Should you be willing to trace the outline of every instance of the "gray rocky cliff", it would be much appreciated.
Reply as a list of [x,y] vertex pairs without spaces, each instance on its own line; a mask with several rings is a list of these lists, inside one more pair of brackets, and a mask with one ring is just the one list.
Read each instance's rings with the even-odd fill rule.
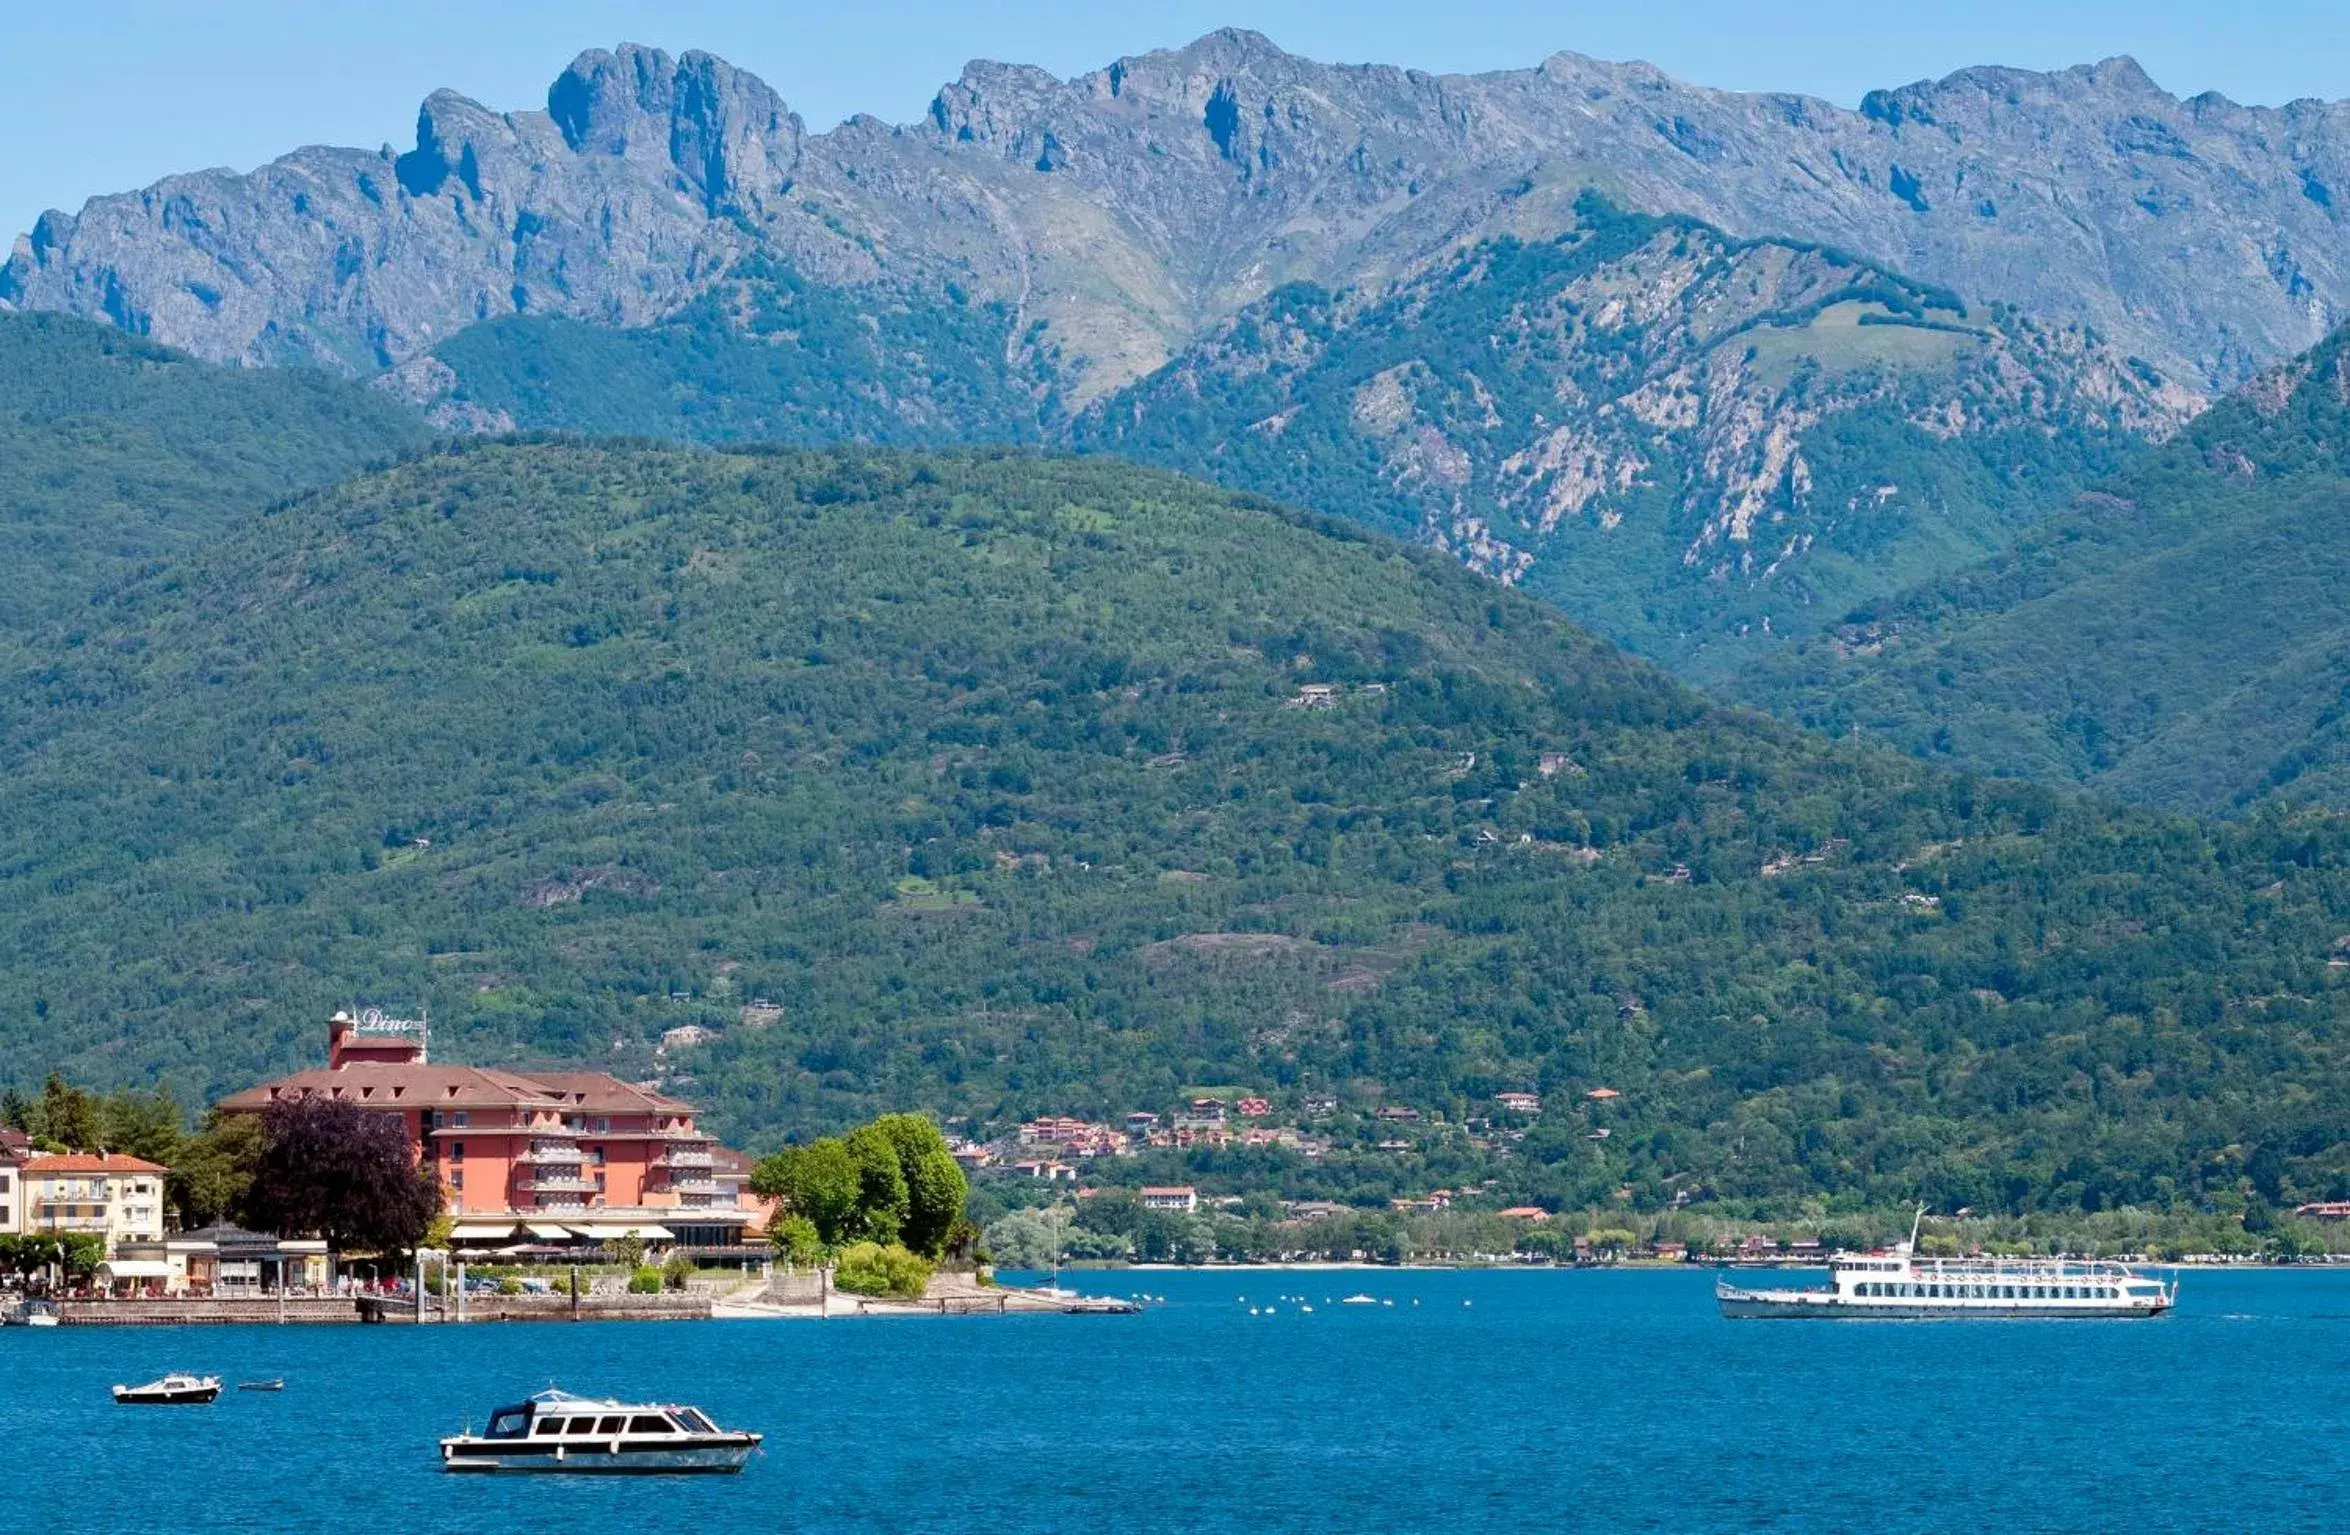
[[2350,308],[2350,105],[2303,102],[2273,109],[2167,95],[2127,59],[2046,74],[1984,68],[1869,96],[1856,111],[1803,97],[1717,91],[1676,82],[1650,67],[1558,54],[1537,68],[1468,77],[1312,62],[1229,30],[1065,81],[1028,67],[974,63],[908,126],[861,118],[812,136],[764,83],[712,57],[633,48],[585,54],[555,81],[545,111],[498,113],[446,92],[427,100],[408,153],[306,148],[248,175],[202,171],[43,218],[0,272],[0,302],[99,317],[214,359],[312,361],[359,374],[402,363],[476,320],[523,311],[635,326],[670,313],[751,251],[782,260],[819,284],[952,285],[1013,308],[1020,342],[1049,348],[1072,398],[1083,402],[1148,372],[1284,281],[1368,285],[1411,274],[1469,237],[1560,233],[1586,185],[1627,207],[1694,214],[1735,233],[1822,241],[1967,294],[2094,326],[2111,344],[2205,387],[2227,384],[2323,336]]

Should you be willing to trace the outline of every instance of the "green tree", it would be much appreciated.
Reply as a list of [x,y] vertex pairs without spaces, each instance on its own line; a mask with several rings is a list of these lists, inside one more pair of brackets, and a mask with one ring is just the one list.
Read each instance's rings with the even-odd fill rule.
[[88,1152],[98,1150],[103,1140],[97,1101],[89,1093],[67,1084],[59,1074],[52,1072],[45,1083],[39,1108],[35,1138],[73,1152]]
[[816,1266],[821,1260],[825,1247],[815,1224],[802,1215],[780,1217],[770,1230],[769,1239],[779,1259],[793,1270],[804,1270]]
[[856,1166],[858,1180],[857,1233],[867,1240],[884,1244],[899,1241],[912,1202],[908,1182],[892,1136],[876,1123],[858,1127],[842,1138],[842,1145]]
[[605,1245],[614,1262],[632,1271],[642,1267],[646,1249],[645,1240],[633,1234],[610,1239]]
[[99,1233],[71,1232],[57,1236],[57,1262],[69,1281],[87,1280],[106,1260],[108,1251],[106,1238]]
[[215,1114],[198,1134],[189,1138],[170,1161],[169,1194],[184,1227],[193,1228],[240,1217],[266,1144],[262,1120],[250,1114]]
[[145,1159],[168,1167],[174,1165],[188,1139],[184,1116],[167,1084],[148,1092],[128,1091],[107,1096],[99,1105],[100,1139],[107,1150]]
[[788,1147],[761,1161],[754,1170],[751,1187],[758,1195],[780,1201],[784,1209],[811,1222],[825,1246],[838,1246],[861,1231],[860,1202],[863,1185],[858,1162],[840,1138],[824,1138],[800,1147]]
[[944,1255],[968,1195],[968,1181],[937,1125],[922,1115],[900,1113],[881,1117],[873,1125],[893,1146],[909,1199],[900,1234],[905,1246],[934,1260]]

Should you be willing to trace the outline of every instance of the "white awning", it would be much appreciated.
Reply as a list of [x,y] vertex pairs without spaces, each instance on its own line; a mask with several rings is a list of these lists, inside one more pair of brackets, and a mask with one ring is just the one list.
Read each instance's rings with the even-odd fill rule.
[[673,1233],[664,1226],[647,1224],[628,1228],[628,1234],[648,1241],[670,1241],[675,1239]]
[[117,1280],[165,1279],[170,1277],[172,1270],[167,1262],[159,1260],[135,1260],[125,1259],[110,1261],[100,1265],[98,1271],[101,1277]]
[[571,1233],[565,1226],[548,1223],[525,1223],[527,1231],[532,1235],[544,1240],[555,1241],[570,1239]]
[[515,1229],[514,1222],[498,1223],[461,1223],[453,1226],[450,1234],[452,1240],[497,1240],[511,1236]]
[[628,1235],[632,1228],[625,1225],[602,1223],[581,1224],[574,1228],[579,1235],[593,1240],[607,1240]]

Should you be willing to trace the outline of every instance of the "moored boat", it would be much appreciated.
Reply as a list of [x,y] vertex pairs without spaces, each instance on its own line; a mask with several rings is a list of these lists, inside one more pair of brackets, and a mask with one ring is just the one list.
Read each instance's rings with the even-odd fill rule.
[[1835,1254],[1829,1259],[1830,1284],[1803,1288],[1749,1288],[1718,1281],[1715,1295],[1723,1316],[1734,1319],[1801,1318],[1912,1320],[1939,1319],[2103,1319],[2159,1316],[2176,1306],[2177,1287],[2114,1262],[2027,1258],[1920,1258],[1915,1251],[1918,1226],[1914,1221],[1910,1239],[1886,1251]]
[[60,1317],[54,1304],[46,1300],[29,1298],[21,1301],[0,1318],[0,1325],[38,1327],[54,1327],[60,1325]]
[[194,1405],[212,1403],[222,1391],[219,1377],[175,1372],[145,1384],[134,1386],[118,1384],[112,1387],[113,1398],[119,1405]]
[[680,1404],[634,1404],[584,1397],[550,1388],[516,1405],[497,1408],[483,1434],[465,1433],[440,1440],[443,1470],[455,1472],[585,1473],[738,1473],[763,1440],[759,1433],[722,1429],[697,1408]]

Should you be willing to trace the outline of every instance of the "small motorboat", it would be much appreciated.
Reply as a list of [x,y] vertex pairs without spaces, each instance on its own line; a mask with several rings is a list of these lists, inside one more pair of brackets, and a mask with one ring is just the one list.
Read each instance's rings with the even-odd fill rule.
[[1368,1294],[1357,1293],[1343,1298],[1340,1304],[1351,1305],[1377,1305],[1376,1299]]
[[60,1325],[60,1317],[53,1303],[46,1300],[27,1298],[0,1317],[0,1324],[15,1326],[52,1327]]
[[221,1381],[216,1377],[174,1372],[144,1385],[132,1386],[117,1384],[111,1390],[116,1403],[127,1405],[177,1405],[210,1404],[221,1392]]
[[285,1381],[281,1378],[239,1381],[237,1389],[244,1392],[278,1392],[285,1390]]
[[522,1403],[496,1409],[482,1435],[466,1433],[440,1440],[444,1471],[543,1473],[738,1473],[763,1440],[759,1433],[723,1430],[698,1409],[680,1404],[629,1404],[548,1389]]

